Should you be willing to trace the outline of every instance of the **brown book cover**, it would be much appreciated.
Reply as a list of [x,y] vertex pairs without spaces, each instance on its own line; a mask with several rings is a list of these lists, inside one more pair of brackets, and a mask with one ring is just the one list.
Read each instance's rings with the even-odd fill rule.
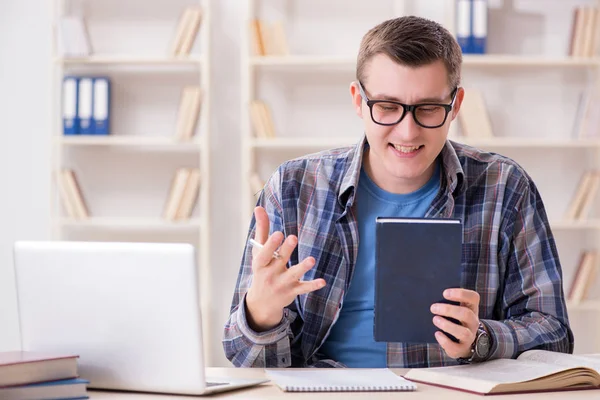
[[600,171],[596,171],[591,173],[591,178],[588,184],[588,188],[585,197],[584,197],[579,211],[577,217],[580,221],[588,218],[594,204],[596,204],[595,199],[597,198],[600,187]]
[[179,139],[183,140],[187,140],[191,139],[194,135],[196,131],[201,108],[202,95],[202,91],[200,87],[191,87],[189,90],[190,94],[188,99],[189,103],[186,115],[185,116],[184,128]]
[[274,44],[274,54],[281,56],[288,56],[290,53],[286,35],[284,25],[282,21],[277,21],[272,24],[271,31]]
[[183,167],[177,169],[171,183],[163,213],[163,218],[167,220],[172,221],[176,219],[177,213],[191,170],[190,168]]
[[565,214],[565,219],[570,220],[579,218],[581,208],[586,196],[590,186],[593,175],[593,171],[586,171],[582,176],[577,187]]
[[190,7],[191,11],[191,17],[186,29],[183,35],[181,46],[178,52],[178,55],[188,55],[192,49],[196,38],[200,28],[202,16],[202,9],[199,7]]
[[269,106],[265,103],[261,101],[260,108],[260,113],[265,129],[266,136],[269,138],[275,138],[276,134],[275,133],[275,129]]
[[65,212],[68,217],[73,219],[77,218],[77,215],[73,201],[71,198],[70,191],[67,185],[66,179],[62,171],[59,171],[56,175],[56,182],[59,189],[60,198]]
[[574,49],[577,27],[577,20],[578,18],[579,8],[575,8],[573,11],[572,16],[572,20],[570,36],[568,53],[569,57],[574,55]]
[[87,206],[80,186],[77,179],[76,175],[74,171],[70,169],[64,169],[62,173],[64,177],[68,191],[69,191],[71,202],[73,204],[77,219],[85,219],[89,218],[89,211]]
[[189,25],[193,22],[192,20],[193,18],[192,11],[188,6],[182,13],[180,17],[179,22],[177,26],[175,36],[172,43],[170,53],[172,56],[176,56],[180,53],[182,46],[184,37]]
[[199,193],[201,178],[200,170],[197,168],[192,168],[188,175],[179,205],[176,212],[175,219],[178,220],[188,219],[191,215],[196,204]]
[[466,92],[458,115],[463,137],[482,137],[486,138],[494,136],[491,123],[482,93],[478,89],[469,88]]
[[79,355],[58,354],[42,352],[24,351],[13,351],[9,352],[0,352],[0,387],[6,387],[65,379],[69,379],[78,377],[77,359]]
[[583,55],[583,51],[585,26],[585,12],[584,7],[577,7],[576,12],[575,32],[574,36],[573,51],[572,55],[576,57],[580,57]]
[[259,174],[255,172],[250,175],[250,185],[253,195],[255,195],[262,191],[264,187],[265,183],[265,181],[260,178]]
[[262,104],[261,100],[253,100],[251,102],[249,111],[254,134],[255,138],[268,138],[267,132],[267,128],[264,124]]
[[583,289],[582,289],[585,284],[585,281],[588,277],[588,270],[587,266],[589,255],[589,251],[583,251],[580,256],[572,283],[571,283],[567,297],[567,300],[572,304],[579,304],[582,298]]
[[193,86],[187,86],[182,89],[180,100],[177,116],[175,131],[175,137],[178,139],[184,138],[186,135],[186,129],[188,129],[188,122],[190,119],[190,115],[192,112],[195,87]]
[[255,56],[262,56],[266,55],[264,43],[262,35],[262,22],[258,19],[254,18],[250,23],[250,27],[249,28],[251,32],[252,44],[252,51]]

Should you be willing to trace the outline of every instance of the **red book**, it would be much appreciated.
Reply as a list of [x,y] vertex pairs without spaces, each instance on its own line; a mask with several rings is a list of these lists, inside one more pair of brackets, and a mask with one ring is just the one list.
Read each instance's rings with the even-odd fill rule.
[[77,362],[78,355],[57,354],[51,353],[24,351],[14,351],[12,352],[0,352],[0,387],[4,387],[43,382],[74,378],[78,377]]

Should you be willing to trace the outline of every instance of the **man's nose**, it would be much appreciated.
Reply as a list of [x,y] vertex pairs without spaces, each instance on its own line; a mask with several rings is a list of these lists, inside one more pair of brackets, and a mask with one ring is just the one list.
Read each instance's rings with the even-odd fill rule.
[[407,112],[403,119],[397,124],[394,130],[398,137],[404,141],[408,143],[409,142],[418,136],[421,128],[415,121],[414,116],[412,112]]

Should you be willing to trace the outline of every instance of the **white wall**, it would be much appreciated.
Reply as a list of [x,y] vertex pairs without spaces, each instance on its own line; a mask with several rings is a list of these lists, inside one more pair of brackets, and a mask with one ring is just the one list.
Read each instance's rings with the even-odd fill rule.
[[49,237],[49,165],[50,161],[48,127],[50,116],[49,110],[50,80],[49,68],[51,44],[49,35],[50,27],[50,7],[48,1],[41,0],[25,1],[0,1],[0,134],[4,141],[0,149],[0,181],[2,188],[0,199],[0,351],[19,347],[16,301],[12,263],[12,243],[18,239],[43,239]]
[[[19,348],[17,309],[11,250],[13,242],[18,239],[50,239],[49,201],[50,185],[50,149],[51,63],[51,2],[46,0],[1,0],[0,8],[0,134],[6,140],[0,148],[0,181],[3,187],[0,206],[0,351]],[[213,251],[211,264],[218,267],[212,273],[214,292],[212,324],[209,328],[213,338],[212,365],[229,365],[222,352],[220,342],[222,327],[227,317],[241,255],[239,244],[240,205],[239,150],[238,130],[239,124],[239,46],[240,8],[236,0],[220,0],[212,3],[215,50],[213,57],[213,110],[227,110],[227,118],[212,118],[212,159],[213,168],[211,201],[214,207],[211,232]]]

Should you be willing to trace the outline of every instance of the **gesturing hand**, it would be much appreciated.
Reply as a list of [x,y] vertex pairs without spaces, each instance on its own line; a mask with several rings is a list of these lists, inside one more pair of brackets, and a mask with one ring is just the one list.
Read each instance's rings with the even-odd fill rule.
[[[457,288],[444,290],[443,297],[448,300],[459,302],[460,306],[441,303],[432,304],[431,308],[431,312],[436,315],[433,319],[433,323],[442,330],[452,335],[460,341],[456,343],[451,340],[443,333],[439,331],[435,333],[436,339],[448,356],[453,358],[468,357],[471,355],[471,347],[474,342],[479,324],[478,311],[479,307],[480,297],[478,293],[471,290]],[[454,318],[459,321],[462,325],[457,324],[442,317]]]
[[[253,249],[252,266],[253,275],[251,285],[246,296],[247,318],[252,328],[257,331],[267,330],[277,325],[281,320],[284,308],[292,302],[296,296],[317,290],[325,286],[325,281],[321,279],[302,281],[303,275],[315,265],[315,258],[307,257],[298,264],[288,268],[286,266],[293,251],[297,244],[297,237],[293,234],[284,239],[282,232],[275,232],[269,237],[269,220],[265,209],[261,207],[255,207],[256,230],[254,239],[265,246],[261,249]],[[277,250],[280,258],[274,258],[273,253]]]

